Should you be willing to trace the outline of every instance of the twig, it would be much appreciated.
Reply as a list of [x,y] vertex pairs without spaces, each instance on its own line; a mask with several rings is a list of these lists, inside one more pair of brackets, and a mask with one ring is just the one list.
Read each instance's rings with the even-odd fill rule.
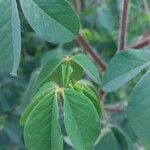
[[123,109],[117,108],[111,108],[105,107],[105,110],[108,111],[116,113],[123,113],[125,111]]
[[121,18],[120,22],[119,37],[118,47],[118,51],[123,50],[124,50],[124,49],[126,46],[126,35],[127,31],[126,33],[127,27],[128,13],[129,0],[123,0],[123,9],[122,10],[120,20]]
[[144,38],[139,41],[138,41],[129,47],[132,48],[139,49],[144,47],[150,45],[150,35]]
[[86,53],[88,53],[95,61],[102,71],[105,71],[106,70],[106,66],[107,66],[96,51],[93,49],[92,48],[89,43],[85,40],[83,36],[79,33],[78,37],[77,38],[78,42],[82,45]]
[[130,46],[128,47],[131,48],[139,49],[144,47],[150,45],[150,29],[144,33],[143,36],[140,37],[139,40]]

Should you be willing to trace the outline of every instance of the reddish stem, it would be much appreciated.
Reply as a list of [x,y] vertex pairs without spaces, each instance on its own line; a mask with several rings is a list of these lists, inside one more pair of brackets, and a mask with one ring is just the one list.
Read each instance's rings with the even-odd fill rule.
[[108,111],[116,113],[123,113],[125,111],[123,109],[117,108],[109,108],[105,107],[105,110]]
[[126,33],[127,27],[128,13],[129,0],[124,0],[123,3],[123,7],[121,15],[120,19],[121,17],[120,23],[119,36],[118,51],[123,50],[124,50],[124,49],[126,46]]
[[92,48],[90,45],[84,38],[80,33],[77,38],[78,42],[82,45],[86,53],[87,53],[94,59],[97,64],[101,69],[103,71],[107,70],[106,69],[106,65],[97,52],[93,49]]

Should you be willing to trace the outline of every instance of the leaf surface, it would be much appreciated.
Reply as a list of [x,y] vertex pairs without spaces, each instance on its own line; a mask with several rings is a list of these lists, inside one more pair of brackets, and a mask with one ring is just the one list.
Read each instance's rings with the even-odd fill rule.
[[60,127],[58,121],[58,114],[57,97],[56,97],[54,92],[52,93],[50,93],[49,96],[39,102],[38,104],[33,110],[29,116],[25,125],[24,132],[25,143],[27,146],[29,150],[63,150],[63,139],[61,133]]
[[95,65],[88,56],[87,56],[83,54],[80,54],[73,56],[73,61],[75,61],[81,68],[82,66],[82,68],[92,80],[98,84],[100,84],[101,81],[99,73]]
[[149,129],[150,121],[150,71],[146,73],[136,86],[134,90],[131,95],[129,102],[127,111],[127,115],[129,120],[129,123],[132,129],[137,136],[138,136],[139,140],[146,144],[149,144],[150,142],[150,127]]
[[20,125],[25,125],[25,124],[27,120],[27,119],[32,111],[39,103],[41,101],[44,99],[47,99],[45,98],[49,97],[49,93],[53,92],[54,88],[55,88],[55,84],[49,82],[47,83],[40,88],[38,92],[37,92],[33,98],[32,102],[26,110],[22,115],[20,121]]
[[45,82],[50,81],[51,81],[51,76],[58,68],[61,64],[62,63],[62,59],[57,59],[49,61],[46,65],[45,64],[41,70],[37,80],[37,87],[39,87],[45,83]]
[[72,41],[74,39],[76,35],[79,31],[80,26],[79,23],[79,19],[77,15],[69,3],[65,0],[20,0],[23,12],[26,18],[31,26],[41,37],[50,42],[55,43],[64,43]]
[[114,126],[109,127],[111,128],[106,128],[102,133],[98,139],[95,145],[95,149],[93,150],[99,150],[99,149],[103,150],[107,150],[111,149],[116,150],[129,150],[129,146],[128,139],[124,133],[118,128]]
[[63,81],[63,85],[66,86],[69,84],[70,77],[73,71],[73,68],[69,65],[67,65],[63,64],[62,67],[62,75]]
[[0,3],[0,72],[6,72],[10,73],[14,76],[18,75],[17,74],[17,70],[19,66],[20,59],[21,45],[21,39],[20,22],[17,7],[16,1],[14,0],[10,0],[4,1],[6,0],[1,0]]
[[150,53],[145,51],[133,50],[127,50],[119,53],[111,60],[107,70],[104,76],[103,89],[107,92],[111,92],[116,90],[125,84],[133,78],[138,74],[145,68],[150,65]]
[[118,144],[117,140],[115,136],[111,130],[106,130],[108,131],[103,132],[98,139],[95,146],[94,150],[111,150],[111,149],[115,150],[119,150]]
[[64,116],[65,126],[67,133],[73,144],[76,150],[91,150],[97,138],[100,133],[100,119],[95,107],[87,97],[73,90],[66,89],[64,92]]

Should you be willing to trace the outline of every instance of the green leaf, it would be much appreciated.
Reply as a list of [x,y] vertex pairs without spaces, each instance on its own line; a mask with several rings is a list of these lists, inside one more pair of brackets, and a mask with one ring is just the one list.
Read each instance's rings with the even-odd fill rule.
[[48,96],[49,98],[49,93],[53,92],[54,87],[55,89],[55,84],[50,82],[49,82],[45,84],[39,89],[39,90],[33,98],[32,102],[28,108],[26,110],[21,117],[20,121],[20,125],[25,125],[27,119],[30,114],[34,108],[38,105],[40,101],[47,98]]
[[62,59],[57,59],[49,61],[46,65],[45,64],[40,72],[39,76],[37,80],[37,87],[39,87],[44,83],[51,80],[51,77],[52,75],[57,69],[61,64],[62,63]]
[[108,150],[113,148],[113,150],[127,150],[129,149],[128,145],[128,141],[126,136],[120,129],[115,127],[116,126],[110,126],[110,128],[106,128],[102,133],[98,139],[95,145],[95,149],[93,150],[100,150],[98,149],[104,150]]
[[111,126],[111,130],[112,130],[118,142],[118,144],[121,150],[128,150],[128,143],[126,135],[122,132],[124,131],[122,131],[118,128],[114,126]]
[[127,114],[129,122],[130,125],[132,129],[137,136],[143,143],[148,144],[150,143],[150,127],[149,129],[150,121],[150,93],[149,95],[150,89],[150,71],[146,73],[136,86],[134,90],[131,95],[130,100],[128,105]]
[[89,57],[84,54],[80,54],[76,55],[72,57],[73,61],[75,61],[78,65],[82,67],[85,72],[87,73],[90,78],[98,84],[100,84],[101,81],[99,73],[94,63],[93,63]]
[[69,84],[70,77],[73,71],[73,68],[69,65],[67,65],[63,64],[62,67],[62,75],[63,81],[63,85],[66,86]]
[[79,31],[80,26],[79,23],[79,19],[77,15],[69,3],[65,0],[20,0],[23,12],[26,18],[31,26],[41,37],[50,42],[57,43],[64,43],[72,41],[78,33]]
[[[116,23],[114,19],[114,14],[111,13],[110,7],[104,6],[103,6],[99,8],[97,12],[97,26],[100,30],[104,30],[104,29],[110,33],[115,30],[116,26]],[[102,27],[104,28],[101,28]]]
[[84,74],[84,72],[82,68],[75,62],[74,63],[72,60],[71,65],[73,69],[73,73],[72,73],[70,78],[75,81],[77,81],[83,78]]
[[89,98],[94,105],[99,115],[101,114],[100,105],[100,101],[96,90],[95,87],[86,80],[80,80],[74,84],[74,86],[75,90],[80,91],[78,92],[82,93]]
[[106,92],[111,92],[116,90],[125,84],[133,78],[138,74],[145,68],[150,65],[150,53],[145,51],[133,50],[127,50],[119,53],[111,60],[107,70],[104,76],[103,90]]
[[58,121],[58,114],[57,97],[56,97],[54,92],[49,94],[48,95],[45,99],[41,100],[35,108],[34,108],[29,116],[25,125],[24,132],[25,143],[28,149],[31,150],[63,150],[63,139]]
[[59,59],[65,56],[65,55],[69,55],[69,51],[64,50],[60,47],[56,48],[58,49],[51,50],[45,53],[44,54],[41,59],[40,63],[42,64],[40,65],[44,65],[50,61],[50,60]]
[[98,114],[94,106],[89,99],[85,96],[73,90],[65,89],[64,92],[64,118],[65,126],[67,133],[73,144],[75,149],[78,150],[91,150],[97,138],[100,133],[100,119]]
[[17,70],[19,66],[20,59],[21,45],[21,39],[20,22],[17,7],[16,1],[14,0],[6,0],[8,1],[1,0],[0,3],[0,72],[6,72],[10,73],[14,76],[18,75],[17,74]]
[[105,130],[104,130],[98,139],[95,146],[94,150],[112,150],[110,149],[116,150],[120,150],[118,146],[118,142],[113,132],[109,129]]

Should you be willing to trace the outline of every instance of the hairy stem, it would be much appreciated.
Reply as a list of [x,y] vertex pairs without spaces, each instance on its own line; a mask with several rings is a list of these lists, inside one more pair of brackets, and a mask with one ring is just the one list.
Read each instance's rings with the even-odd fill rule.
[[89,43],[85,40],[83,36],[79,33],[78,37],[77,38],[78,42],[82,45],[86,53],[88,53],[94,60],[103,72],[104,71],[106,70],[106,65],[97,52],[93,49],[92,48]]
[[128,16],[128,12],[129,0],[123,0],[123,6],[120,18],[120,24],[119,35],[118,50],[118,51],[123,50],[124,50],[124,49],[126,46],[126,40],[127,28]]

